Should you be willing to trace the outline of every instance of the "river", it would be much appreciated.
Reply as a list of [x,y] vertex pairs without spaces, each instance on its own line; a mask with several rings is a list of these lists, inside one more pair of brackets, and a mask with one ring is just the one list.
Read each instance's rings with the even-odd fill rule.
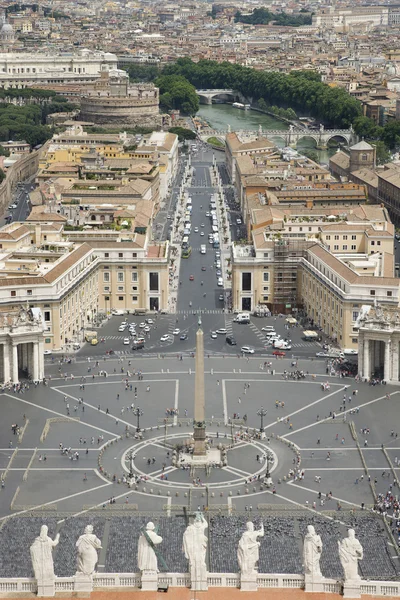
[[[211,127],[217,130],[227,130],[229,124],[232,131],[239,130],[257,130],[260,124],[263,129],[288,130],[288,124],[267,114],[252,110],[242,110],[235,108],[228,104],[214,104],[210,105],[201,105],[197,115],[207,121]],[[312,150],[316,152],[319,158],[320,164],[328,164],[329,157],[336,152],[336,148],[330,148],[327,150],[320,150],[316,149],[314,140],[307,138],[299,141],[297,145],[297,150]],[[278,137],[272,138],[278,147],[283,147],[284,143],[282,139]]]

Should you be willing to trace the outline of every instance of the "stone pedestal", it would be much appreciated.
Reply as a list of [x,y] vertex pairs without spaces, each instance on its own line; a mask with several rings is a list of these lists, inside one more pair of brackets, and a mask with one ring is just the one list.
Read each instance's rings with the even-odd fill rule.
[[157,591],[158,587],[158,575],[156,571],[150,571],[146,570],[142,571],[141,578],[141,587],[142,591]]
[[309,575],[305,575],[305,591],[308,592],[317,592],[322,593],[324,590],[324,582],[323,584],[324,578],[322,577],[318,577]]
[[199,427],[195,425],[194,428],[194,450],[193,454],[196,456],[205,456],[206,454],[205,439],[206,441],[206,432],[205,427]]
[[360,598],[361,596],[361,580],[353,580],[351,581],[346,581],[344,582],[343,591],[343,597],[346,598]]
[[191,584],[190,586],[191,590],[196,591],[206,591],[208,590],[207,577],[199,578],[195,579],[195,578],[191,579]]
[[76,573],[75,578],[75,592],[80,592],[91,593],[93,590],[93,577],[89,575],[86,575],[82,573]]
[[257,590],[257,573],[253,573],[255,574],[241,574],[240,583],[240,590],[246,592],[256,592]]
[[54,597],[55,595],[55,582],[54,578],[49,580],[38,580],[37,583],[37,597]]

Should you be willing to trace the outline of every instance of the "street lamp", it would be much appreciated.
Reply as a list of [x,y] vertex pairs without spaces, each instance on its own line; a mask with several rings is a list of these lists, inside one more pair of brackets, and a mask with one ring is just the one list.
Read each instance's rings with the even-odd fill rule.
[[144,414],[142,410],[138,407],[136,407],[133,412],[133,415],[137,417],[137,425],[136,432],[139,433],[140,431],[140,417]]
[[260,426],[260,433],[263,438],[264,430],[264,425],[263,427],[264,418],[267,414],[268,411],[262,407],[257,411],[257,415],[260,416],[261,421]]

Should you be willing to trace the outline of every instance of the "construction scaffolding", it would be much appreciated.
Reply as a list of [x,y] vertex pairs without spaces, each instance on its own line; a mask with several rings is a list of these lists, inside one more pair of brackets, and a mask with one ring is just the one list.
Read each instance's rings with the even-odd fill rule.
[[293,309],[297,307],[299,303],[298,298],[298,281],[299,263],[310,243],[302,239],[297,240],[289,239],[277,239],[274,243],[274,293],[273,312],[287,314],[291,313]]

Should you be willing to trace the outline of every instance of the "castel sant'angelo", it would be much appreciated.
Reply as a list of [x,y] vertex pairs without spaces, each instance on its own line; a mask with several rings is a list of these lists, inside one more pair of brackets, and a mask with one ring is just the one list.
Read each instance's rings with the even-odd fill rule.
[[120,124],[133,126],[152,127],[159,127],[162,123],[162,117],[159,113],[159,90],[151,83],[142,83],[129,86],[129,76],[124,70],[115,69],[101,73],[100,79],[96,82],[82,99],[81,104],[80,119],[111,127]]

